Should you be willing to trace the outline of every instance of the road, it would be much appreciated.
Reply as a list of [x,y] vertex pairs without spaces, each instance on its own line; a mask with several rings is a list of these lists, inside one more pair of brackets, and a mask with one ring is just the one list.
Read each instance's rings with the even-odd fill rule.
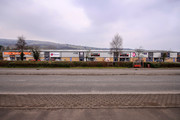
[[48,94],[48,93],[52,94],[83,93],[102,93],[100,94],[107,93],[122,93],[120,94],[125,93],[125,94],[129,93],[133,94],[134,93],[153,93],[159,94],[166,93],[180,93],[180,76],[178,75],[153,75],[155,76],[149,75],[93,75],[95,76],[89,75],[0,75],[0,94],[5,94],[9,93],[13,94],[16,93],[21,94],[19,93],[44,94]]
[[38,69],[32,68],[0,68],[0,75],[180,75],[180,69],[174,69],[170,68],[162,69],[150,69],[144,68],[138,69],[140,68],[135,68],[117,69],[97,69],[83,69],[61,68],[62,69],[54,68],[53,69],[47,68],[36,68]]
[[128,120],[180,120],[180,69],[33,69],[23,69],[25,68],[18,69],[0,68],[0,120],[42,120],[40,119],[48,120],[56,120],[60,119],[65,120],[93,120],[91,119],[97,120],[101,119],[106,120],[111,120],[109,119],[117,120],[121,119]]

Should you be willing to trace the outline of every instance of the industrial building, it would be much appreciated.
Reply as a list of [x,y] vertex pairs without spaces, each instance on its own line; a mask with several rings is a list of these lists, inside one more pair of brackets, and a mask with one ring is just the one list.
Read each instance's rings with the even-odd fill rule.
[[[131,62],[135,61],[139,58],[145,62],[161,62],[163,53],[166,53],[167,55],[165,62],[178,62],[179,58],[179,52],[171,51],[159,51],[151,50],[153,51],[147,50],[145,50],[141,52],[137,52],[136,50],[122,50],[118,55],[118,60],[114,57],[114,53],[109,50],[40,50],[40,60],[43,61],[104,61],[108,62],[117,61],[131,61]],[[20,52],[17,50],[9,50],[7,51],[3,51],[3,60],[13,61],[20,60]],[[32,52],[30,50],[26,50],[25,52],[24,50],[25,57],[24,55],[24,60],[29,61],[34,60]]]

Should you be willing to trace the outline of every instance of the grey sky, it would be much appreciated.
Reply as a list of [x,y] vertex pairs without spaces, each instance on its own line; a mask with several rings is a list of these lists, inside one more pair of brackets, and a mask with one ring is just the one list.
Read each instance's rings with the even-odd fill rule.
[[17,39],[17,36],[23,35],[26,39],[43,40],[56,42],[61,43],[97,47],[110,47],[109,43],[110,43],[113,37],[117,33],[119,33],[123,39],[123,47],[128,48],[137,48],[141,46],[145,49],[153,49],[176,50],[180,51],[180,0],[0,0],[0,38],[13,38]]

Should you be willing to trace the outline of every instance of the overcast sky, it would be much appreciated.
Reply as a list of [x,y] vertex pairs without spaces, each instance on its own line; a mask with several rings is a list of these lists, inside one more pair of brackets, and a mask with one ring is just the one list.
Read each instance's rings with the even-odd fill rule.
[[23,35],[26,39],[41,40],[56,42],[66,44],[70,44],[87,46],[96,47],[110,47],[110,43],[115,34],[119,33],[123,40],[123,48],[139,48],[141,45],[144,49],[159,50],[163,49],[166,50],[176,50],[180,51],[180,0],[0,0],[0,38],[10,38],[17,39],[17,36]]

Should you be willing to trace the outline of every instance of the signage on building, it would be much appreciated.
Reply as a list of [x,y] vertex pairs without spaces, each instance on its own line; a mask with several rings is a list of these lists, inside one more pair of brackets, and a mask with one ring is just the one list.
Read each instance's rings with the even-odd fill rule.
[[100,53],[91,53],[91,56],[100,56]]
[[60,57],[60,53],[58,52],[50,52],[50,57]]
[[128,57],[130,55],[128,54],[120,54],[120,56]]
[[133,51],[132,56],[135,57],[136,55],[135,51],[134,53]]
[[[20,55],[22,53],[20,52],[4,52],[4,55]],[[31,52],[22,52],[26,55],[31,55]]]
[[110,61],[110,58],[105,58],[105,61],[108,62]]

